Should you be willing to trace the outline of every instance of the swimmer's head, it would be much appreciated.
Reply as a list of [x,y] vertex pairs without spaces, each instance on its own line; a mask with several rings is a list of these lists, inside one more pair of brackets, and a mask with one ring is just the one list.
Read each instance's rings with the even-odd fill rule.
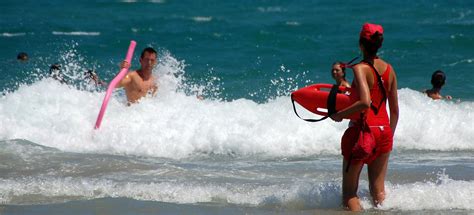
[[90,69],[92,70],[88,70],[88,71],[84,73],[86,77],[93,79],[95,79],[97,76],[97,74],[94,70]]
[[60,81],[62,83],[67,83],[64,79],[64,77],[62,73],[61,72],[61,65],[57,63],[56,64],[52,64],[49,71],[50,73],[50,77],[51,77],[56,80]]
[[49,69],[50,73],[51,74],[55,73],[59,73],[59,72],[61,69],[61,65],[57,63],[53,64],[52,64]]
[[27,61],[28,59],[28,54],[24,52],[20,52],[17,56],[17,60],[22,61]]
[[333,63],[331,71],[331,74],[334,79],[336,79],[341,78],[339,77],[345,78],[346,74],[345,72],[346,64],[342,62],[338,61],[338,62]]
[[440,88],[444,85],[446,80],[446,76],[444,72],[440,70],[437,70],[432,74],[431,83],[432,84],[434,88]]
[[151,54],[155,54],[156,57],[157,55],[157,54],[156,50],[151,47],[148,47],[144,49],[141,54],[140,58],[142,59],[145,55],[147,53]]
[[157,64],[157,54],[156,50],[150,47],[147,47],[142,51],[140,59],[140,62],[142,69],[147,70],[152,70],[155,65]]

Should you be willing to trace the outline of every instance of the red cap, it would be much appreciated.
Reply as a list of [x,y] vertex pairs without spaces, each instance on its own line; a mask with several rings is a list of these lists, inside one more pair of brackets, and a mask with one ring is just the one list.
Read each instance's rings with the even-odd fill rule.
[[360,34],[360,37],[363,38],[364,38],[370,41],[371,40],[371,36],[377,32],[383,35],[383,27],[380,25],[368,23],[365,23],[362,27]]

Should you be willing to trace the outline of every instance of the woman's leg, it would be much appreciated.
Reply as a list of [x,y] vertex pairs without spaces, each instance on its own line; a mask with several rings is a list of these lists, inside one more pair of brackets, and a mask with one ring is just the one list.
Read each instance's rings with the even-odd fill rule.
[[376,206],[380,204],[384,201],[385,197],[385,194],[384,183],[387,170],[390,152],[382,154],[378,157],[371,163],[368,166],[369,188],[373,199],[373,201]]
[[345,158],[343,161],[343,182],[342,186],[343,198],[343,205],[352,211],[361,211],[362,209],[357,193],[359,182],[359,178],[362,168],[364,164],[363,162],[357,162],[355,161],[351,162],[347,172],[346,170],[349,163]]

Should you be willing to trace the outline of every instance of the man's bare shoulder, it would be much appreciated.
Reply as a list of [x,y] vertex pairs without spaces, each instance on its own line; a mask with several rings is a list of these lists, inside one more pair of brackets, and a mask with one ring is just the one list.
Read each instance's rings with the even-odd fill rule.
[[125,75],[124,80],[126,80],[127,83],[133,82],[133,80],[135,80],[138,75],[139,74],[135,71],[131,71],[129,72]]
[[138,75],[137,71],[129,71],[125,77],[128,78],[129,77],[133,77]]

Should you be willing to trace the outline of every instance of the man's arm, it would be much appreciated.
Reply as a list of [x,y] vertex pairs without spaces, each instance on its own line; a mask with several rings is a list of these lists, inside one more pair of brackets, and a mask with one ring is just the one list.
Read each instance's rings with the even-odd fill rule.
[[116,86],[116,88],[121,88],[126,86],[130,84],[132,79],[131,78],[129,74],[127,74]]
[[[129,74],[128,74],[123,77],[125,78],[122,78],[116,86],[116,88],[119,88],[124,87],[129,84],[130,84],[131,80],[132,80]],[[129,69],[130,67],[130,63],[126,61],[124,61],[120,64],[120,68],[119,73],[122,69],[126,68]]]

